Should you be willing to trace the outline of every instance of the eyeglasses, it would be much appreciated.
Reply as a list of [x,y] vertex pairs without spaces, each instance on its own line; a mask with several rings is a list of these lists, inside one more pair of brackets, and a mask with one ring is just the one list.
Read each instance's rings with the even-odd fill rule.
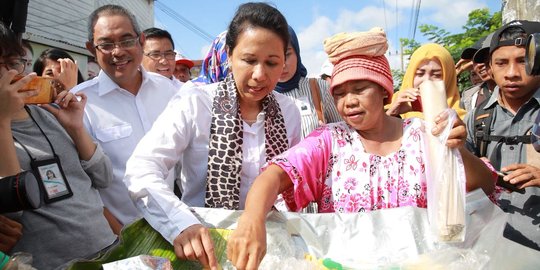
[[143,55],[150,57],[152,59],[157,61],[161,59],[162,58],[164,58],[168,60],[174,60],[176,56],[176,53],[173,51],[167,51],[162,53],[160,52],[150,52]]
[[136,38],[130,39],[125,40],[117,42],[106,42],[95,45],[95,48],[106,54],[110,53],[117,47],[121,49],[127,49],[131,48],[136,45],[139,39],[138,35]]
[[15,70],[19,72],[19,74],[23,73],[24,72],[27,61],[25,59],[19,58],[15,58],[17,59],[13,59],[6,61],[8,62],[0,62],[0,67],[2,67],[2,66],[9,70]]

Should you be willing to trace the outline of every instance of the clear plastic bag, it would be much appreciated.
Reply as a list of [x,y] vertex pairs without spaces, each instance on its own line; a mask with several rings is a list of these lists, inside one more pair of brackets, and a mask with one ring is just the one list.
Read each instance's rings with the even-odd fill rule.
[[428,176],[427,186],[428,206],[428,217],[430,221],[431,230],[439,241],[446,242],[460,242],[464,241],[465,235],[465,187],[466,183],[464,167],[461,155],[457,149],[450,149],[446,144],[450,131],[457,116],[455,111],[451,109],[445,109],[448,114],[448,124],[443,132],[437,137],[435,141],[430,141],[429,147],[437,149],[429,149],[430,156],[428,158],[430,161],[429,166],[426,166],[426,172]]

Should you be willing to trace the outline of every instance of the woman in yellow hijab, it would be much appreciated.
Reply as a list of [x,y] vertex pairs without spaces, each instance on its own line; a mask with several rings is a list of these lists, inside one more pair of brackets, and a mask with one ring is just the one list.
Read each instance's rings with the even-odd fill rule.
[[459,107],[460,99],[457,83],[457,79],[454,61],[448,51],[443,47],[437,44],[426,44],[420,47],[412,54],[408,67],[402,81],[402,85],[399,92],[393,95],[392,102],[388,107],[387,114],[396,116],[400,114],[402,118],[418,117],[423,119],[422,103],[419,92],[419,85],[425,80],[443,80],[445,83],[446,93],[448,106],[456,111],[459,116],[462,120],[467,112]]

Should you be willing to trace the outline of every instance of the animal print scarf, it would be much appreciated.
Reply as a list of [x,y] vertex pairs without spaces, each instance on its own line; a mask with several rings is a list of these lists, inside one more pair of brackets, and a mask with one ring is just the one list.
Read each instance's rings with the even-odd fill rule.
[[[243,126],[234,77],[230,74],[220,83],[217,88],[212,107],[212,117],[209,142],[209,154],[205,206],[213,208],[239,209],[240,197],[240,175],[243,156],[242,150],[243,138]],[[265,143],[266,161],[288,149],[288,140],[283,116],[280,108],[273,93],[271,93],[262,100],[265,114]]]

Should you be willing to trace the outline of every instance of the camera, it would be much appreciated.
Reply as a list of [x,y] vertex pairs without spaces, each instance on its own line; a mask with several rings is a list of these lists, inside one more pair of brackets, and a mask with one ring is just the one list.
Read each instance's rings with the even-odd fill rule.
[[0,179],[0,213],[14,212],[23,210],[38,209],[41,205],[41,191],[37,180],[33,174],[29,171],[25,171],[15,175],[6,177]]
[[[55,93],[53,86],[53,79],[51,78],[37,76],[30,81],[26,86],[19,90],[19,92],[38,90],[38,95],[25,98],[24,101],[25,104],[47,104],[52,102],[54,97]],[[20,80],[23,76],[18,76],[10,83]]]
[[526,70],[527,74],[534,76],[540,75],[540,33],[534,33],[529,36],[527,40],[526,47],[525,61],[526,65]]

